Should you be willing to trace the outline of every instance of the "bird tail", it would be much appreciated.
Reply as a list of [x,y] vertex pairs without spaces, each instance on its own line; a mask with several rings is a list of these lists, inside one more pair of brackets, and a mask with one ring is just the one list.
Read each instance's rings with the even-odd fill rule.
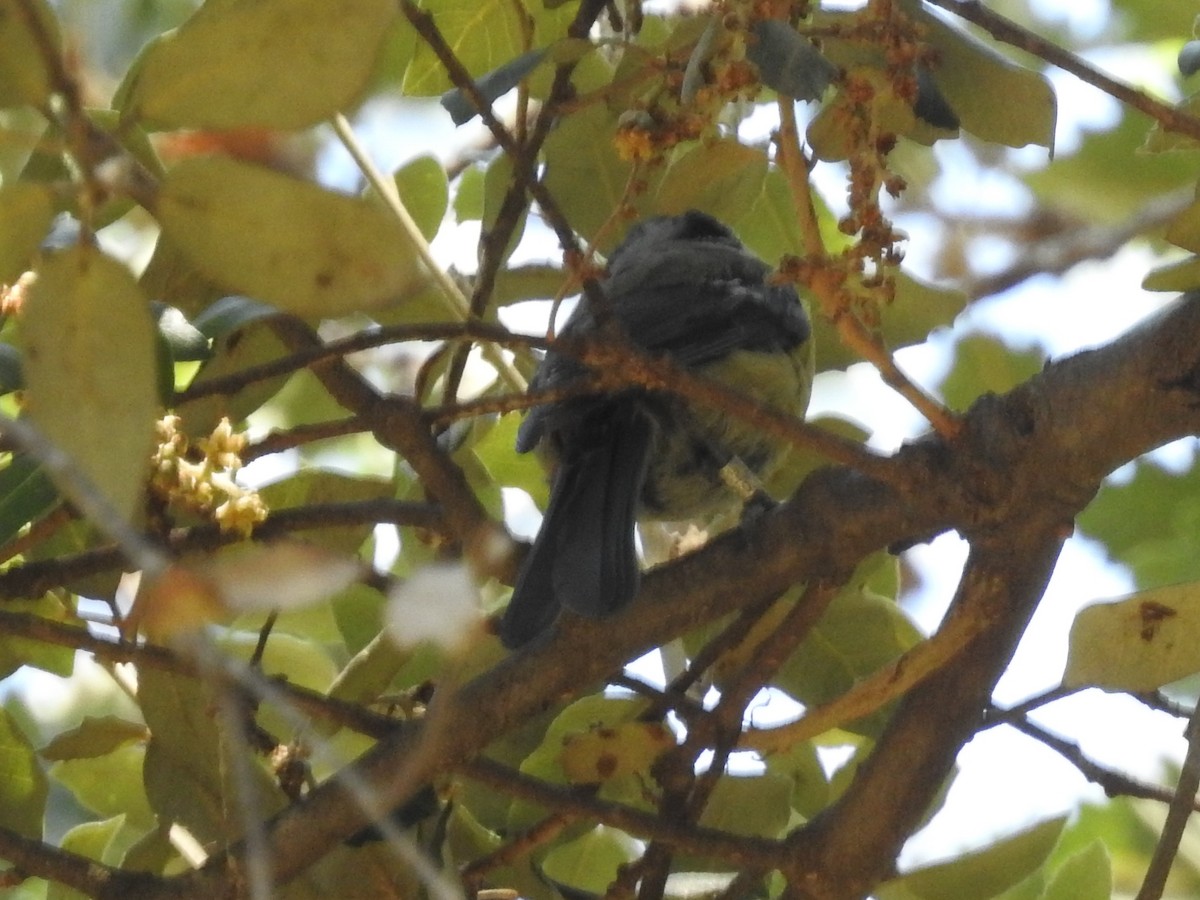
[[610,417],[603,417],[603,431],[577,443],[586,445],[560,461],[554,475],[550,499],[539,534],[523,563],[511,599],[500,626],[501,640],[510,648],[521,646],[551,626],[562,606],[589,618],[601,618],[624,607],[637,591],[640,578],[634,535],[637,510],[656,428],[650,414],[639,404],[626,402]]

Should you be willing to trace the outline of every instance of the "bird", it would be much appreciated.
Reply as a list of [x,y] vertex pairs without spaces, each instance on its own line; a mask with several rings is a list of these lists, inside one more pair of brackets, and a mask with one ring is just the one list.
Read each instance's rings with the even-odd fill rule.
[[[722,470],[733,464],[759,478],[768,477],[787,452],[787,444],[722,411],[688,402],[666,390],[632,387],[606,393],[566,392],[562,398],[531,408],[517,431],[516,451],[538,451],[551,470],[549,500],[538,532],[517,573],[513,594],[500,622],[499,635],[506,648],[518,649],[548,631],[564,608],[589,619],[604,619],[625,607],[637,592],[641,578],[635,531],[638,520],[703,521],[736,507],[739,499]],[[677,215],[649,217],[634,225],[609,258],[606,274],[598,280],[600,309],[582,298],[559,334],[563,339],[595,338],[613,325],[634,348],[654,356],[665,356],[688,371],[728,385],[780,411],[802,418],[808,404],[813,376],[811,326],[795,287],[771,280],[772,268],[746,248],[729,227],[707,213],[690,210]],[[588,376],[588,369],[574,357],[550,349],[529,382],[530,393],[569,388]]]

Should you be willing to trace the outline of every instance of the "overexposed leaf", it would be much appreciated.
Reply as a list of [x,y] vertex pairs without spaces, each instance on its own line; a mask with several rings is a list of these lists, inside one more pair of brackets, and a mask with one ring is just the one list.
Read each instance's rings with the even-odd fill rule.
[[[27,294],[21,321],[29,415],[48,438],[71,457],[74,464],[127,520],[140,509],[158,409],[156,339],[147,304],[132,274],[124,266],[91,246],[78,246],[47,256],[37,268],[37,277]],[[59,483],[60,489],[71,496],[70,487]]]
[[196,565],[196,570],[213,585],[228,610],[237,613],[277,609],[290,610],[326,600],[350,584],[360,573],[360,564],[354,557],[329,551],[323,547],[298,541],[281,541],[230,548]]
[[1188,583],[1139,592],[1117,602],[1097,603],[1080,610],[1071,627],[1069,652],[1063,683],[1068,688],[1093,686],[1120,691],[1149,691],[1200,671],[1200,584]]
[[164,180],[154,212],[165,232],[200,272],[230,290],[271,303],[284,310],[310,316],[336,316],[386,304],[416,285],[422,277],[415,248],[396,218],[367,199],[346,196],[263,168],[219,157],[187,159],[173,168]]
[[173,564],[157,577],[145,577],[140,581],[133,605],[123,624],[123,630],[128,638],[138,632],[158,642],[167,643],[177,638],[189,636],[211,623],[227,619],[229,615],[214,585],[191,568],[181,564]]
[[131,71],[133,81],[122,89],[124,115],[161,127],[233,128],[255,126],[285,130],[304,128],[326,120],[355,101],[368,84],[386,31],[398,11],[392,0],[259,0],[228,4],[216,10],[209,3],[179,29],[164,34],[149,45]]
[[386,616],[387,627],[393,640],[402,647],[428,641],[450,648],[460,646],[481,620],[479,590],[466,567],[461,564],[439,564],[426,566],[416,572],[390,593]]

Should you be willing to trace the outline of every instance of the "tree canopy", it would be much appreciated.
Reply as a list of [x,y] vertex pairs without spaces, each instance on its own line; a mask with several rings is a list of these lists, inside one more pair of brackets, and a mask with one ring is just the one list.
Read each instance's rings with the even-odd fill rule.
[[[1190,444],[1176,444],[1170,467],[1152,452],[1200,432],[1200,204],[1195,201],[1200,115],[1188,82],[1200,67],[1194,3],[1122,0],[1084,20],[1027,0],[722,1],[679,7],[628,0],[0,0],[0,680],[0,885],[13,897],[766,897],[940,900],[1197,896],[1200,862],[1183,839],[1200,785],[1200,566],[1195,548],[1200,491]],[[766,487],[780,503],[758,516],[641,533],[650,568],[632,605],[608,620],[563,615],[546,639],[506,653],[494,631],[526,544],[509,533],[548,494],[545,470],[513,447],[531,373],[549,346],[592,367],[596,391],[639,387],[674,392],[789,442],[788,462]],[[803,422],[612,338],[574,341],[517,325],[575,295],[590,303],[607,255],[639,218],[694,209],[713,214],[802,294],[813,321],[821,411]],[[1111,799],[1029,824],[935,863],[898,864],[902,849],[954,793],[960,750],[990,729],[1011,729],[1061,755]],[[1063,295],[1080,266],[1127,271],[1134,257],[1154,312],[1106,344],[1054,359],[1016,334],[963,328],[971,312],[1041,282]],[[1073,532],[1095,540],[1138,586],[1127,599],[1086,605],[1060,640],[1070,648],[1060,686],[1007,707],[993,697]],[[1188,749],[1151,783],[1093,757],[1050,723],[1054,703],[1083,690],[1130,697],[1177,722]],[[952,599],[928,634],[911,613],[921,576],[905,552],[952,532],[970,547]],[[1116,103],[1055,150],[1066,79]],[[995,214],[976,197],[944,202],[944,185],[997,178],[1014,201]],[[868,366],[890,390],[881,410],[859,405],[837,386]],[[939,345],[948,355],[943,377],[911,378],[897,351]],[[877,414],[918,414],[922,432],[895,446],[872,440]],[[408,153],[432,121],[451,138],[434,153]],[[61,678],[62,709],[39,696],[34,669]],[[766,722],[753,714],[764,697],[784,698],[796,714]]]

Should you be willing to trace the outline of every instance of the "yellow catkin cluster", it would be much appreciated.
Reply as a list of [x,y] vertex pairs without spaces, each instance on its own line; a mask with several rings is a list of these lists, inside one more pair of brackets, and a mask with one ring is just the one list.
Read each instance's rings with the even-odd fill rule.
[[191,442],[180,429],[181,422],[178,416],[166,415],[156,424],[158,444],[154,454],[151,487],[171,507],[215,521],[222,531],[239,533],[247,537],[256,525],[265,520],[268,510],[258,494],[237,484],[234,477],[241,464],[240,455],[246,444],[245,435],[234,433],[228,419],[223,417],[210,436]]

